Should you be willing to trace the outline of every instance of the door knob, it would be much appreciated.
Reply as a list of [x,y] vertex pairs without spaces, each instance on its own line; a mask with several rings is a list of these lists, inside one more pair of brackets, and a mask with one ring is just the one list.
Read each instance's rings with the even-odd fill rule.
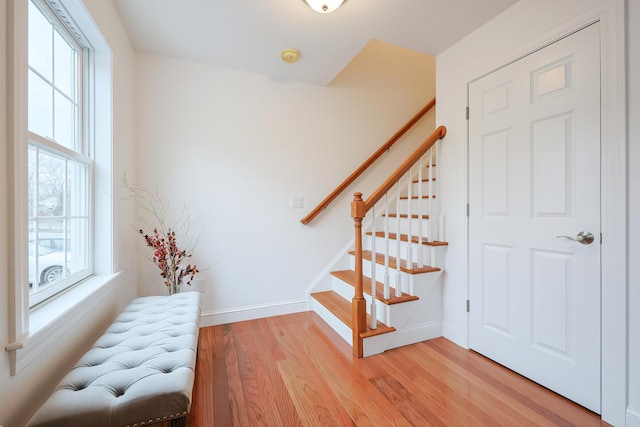
[[594,241],[594,237],[592,233],[583,231],[580,231],[575,238],[568,236],[558,236],[555,238],[565,238],[570,240],[579,242],[579,243],[587,245],[592,243]]

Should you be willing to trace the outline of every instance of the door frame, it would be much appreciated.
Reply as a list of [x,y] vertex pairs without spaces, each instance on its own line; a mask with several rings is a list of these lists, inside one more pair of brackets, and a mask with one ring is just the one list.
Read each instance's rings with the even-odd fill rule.
[[[626,110],[625,12],[624,0],[611,0],[598,7],[527,43],[519,49],[493,61],[466,83],[466,105],[469,106],[469,87],[471,83],[489,74],[596,22],[600,22],[601,32],[601,228],[602,235],[601,256],[601,415],[603,420],[624,427],[628,403],[627,382],[628,375],[627,304],[627,266],[628,262],[627,239],[627,213]],[[470,294],[469,261],[469,220],[467,216],[465,223],[465,254],[466,300]],[[465,160],[466,204],[469,200],[469,124],[467,120]],[[470,340],[470,316],[467,312],[466,343],[468,349]]]
[[[472,309],[469,314],[469,344],[471,349],[484,355],[596,412],[601,413],[601,291],[602,287],[600,231],[601,223],[601,124],[600,21],[576,31],[469,84],[470,113],[469,122],[469,258],[469,292]],[[534,75],[553,69],[573,75],[567,82],[553,82],[561,86],[537,92]],[[559,234],[571,234],[584,229],[596,235],[594,243],[588,246],[552,239]],[[539,261],[556,268],[558,282],[548,289],[534,278],[548,269],[537,267]],[[560,172],[546,171],[546,149],[566,158],[556,165]],[[537,174],[558,177],[561,189],[557,194],[551,187],[558,187],[550,181],[538,188]],[[552,133],[546,143],[537,136],[538,125]],[[495,175],[485,184],[486,172],[495,168],[501,182],[495,182]],[[483,101],[487,96],[493,100],[487,113]],[[561,294],[567,299],[559,307],[554,303]],[[551,314],[559,323],[546,324]],[[554,334],[558,325],[564,325],[563,333]],[[497,279],[496,287],[484,281]],[[539,141],[545,148],[541,152],[536,148]],[[546,313],[545,304],[551,304],[551,312]],[[542,285],[542,293],[538,295],[538,285]],[[540,324],[540,314],[547,319]]]

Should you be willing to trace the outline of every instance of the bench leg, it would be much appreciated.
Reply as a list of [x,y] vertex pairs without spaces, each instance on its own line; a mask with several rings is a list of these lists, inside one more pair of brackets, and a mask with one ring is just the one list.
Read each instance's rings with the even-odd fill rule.
[[170,426],[173,427],[186,427],[186,417],[182,417],[178,418],[175,418],[171,420],[171,422]]

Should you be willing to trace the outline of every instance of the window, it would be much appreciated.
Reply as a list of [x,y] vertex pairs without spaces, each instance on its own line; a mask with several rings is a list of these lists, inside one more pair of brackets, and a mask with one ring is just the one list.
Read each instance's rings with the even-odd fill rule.
[[89,115],[86,107],[90,98],[88,79],[90,50],[73,23],[60,7],[56,13],[45,0],[30,0],[28,12],[28,175],[27,179],[29,252],[28,256],[29,306],[33,306],[88,277],[93,273],[92,238],[93,223],[91,213],[93,162],[89,137]]
[[[8,142],[8,174],[12,178],[14,189],[8,208],[10,229],[7,235],[10,266],[7,309],[9,366],[12,375],[19,373],[32,362],[46,356],[51,345],[66,335],[81,322],[95,322],[91,316],[121,280],[114,263],[112,122],[113,118],[113,53],[83,0],[23,0],[7,2],[7,74],[7,95],[10,112],[6,131]],[[102,3],[91,3],[96,7]]]

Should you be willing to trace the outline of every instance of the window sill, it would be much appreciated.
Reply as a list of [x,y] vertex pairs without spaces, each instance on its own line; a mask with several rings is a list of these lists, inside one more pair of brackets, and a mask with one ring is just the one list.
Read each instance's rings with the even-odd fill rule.
[[22,348],[10,350],[15,352],[14,357],[11,357],[11,374],[14,375],[18,373],[45,351],[54,342],[67,333],[69,326],[77,323],[102,303],[115,287],[111,286],[120,273],[110,275],[94,276],[47,303],[32,310],[29,316],[29,334],[22,344]]

